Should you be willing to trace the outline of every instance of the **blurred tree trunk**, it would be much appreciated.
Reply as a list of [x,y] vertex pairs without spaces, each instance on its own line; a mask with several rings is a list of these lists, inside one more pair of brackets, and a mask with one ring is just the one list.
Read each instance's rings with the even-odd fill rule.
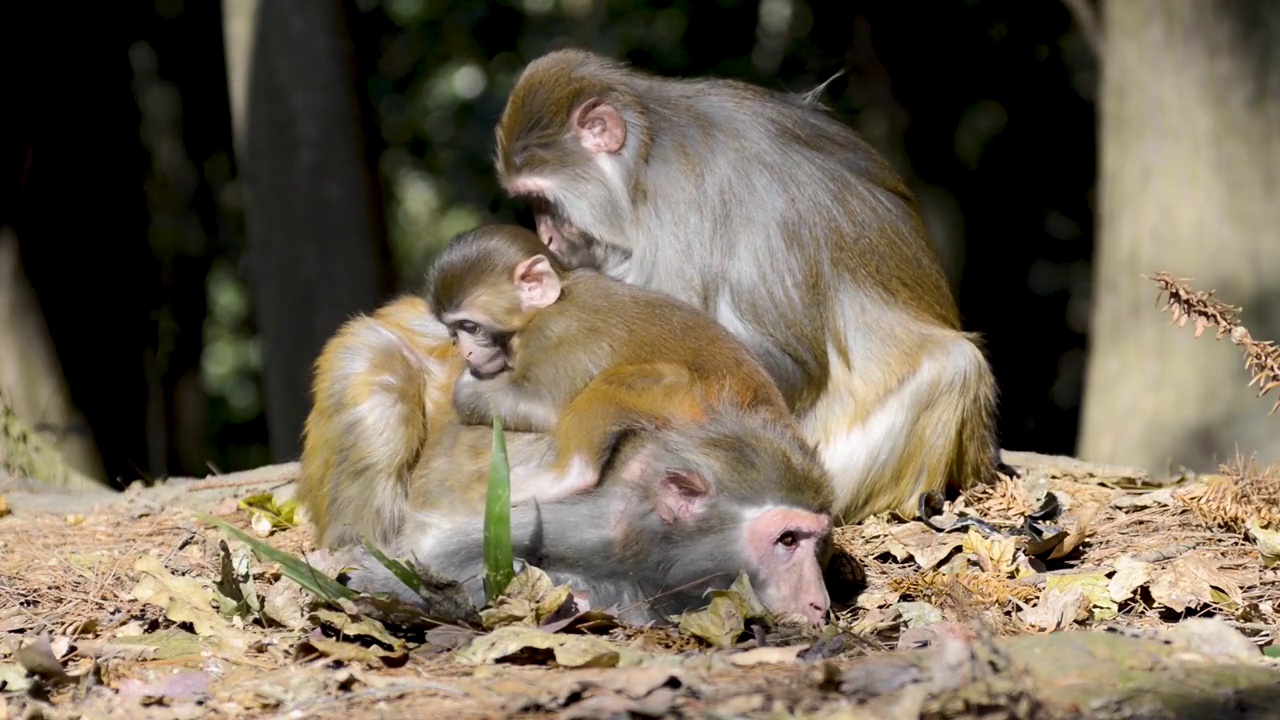
[[[61,456],[63,462],[81,476],[105,483],[106,475],[101,456],[83,415],[74,405],[40,307],[22,266],[16,236],[8,226],[0,228],[0,391],[15,419],[38,435],[49,449]],[[0,448],[0,457],[10,453],[4,448]]]
[[310,370],[324,343],[352,313],[373,309],[390,284],[377,177],[366,150],[363,113],[344,5],[336,0],[224,0],[223,19],[237,166],[243,181],[248,242],[256,316],[264,354],[265,400],[272,457],[277,461],[297,456],[301,430],[309,405]]
[[1280,417],[1267,417],[1272,402],[1257,399],[1237,346],[1168,325],[1169,315],[1157,312],[1155,284],[1138,276],[1161,270],[1193,279],[1197,289],[1218,289],[1221,300],[1244,307],[1243,321],[1257,339],[1280,339],[1280,52],[1280,4],[1267,0],[1111,0],[1104,3],[1105,46],[1100,119],[1100,236],[1095,262],[1094,305],[1079,454],[1091,460],[1142,464],[1158,471],[1182,465],[1201,471],[1255,450],[1263,463],[1280,460]]

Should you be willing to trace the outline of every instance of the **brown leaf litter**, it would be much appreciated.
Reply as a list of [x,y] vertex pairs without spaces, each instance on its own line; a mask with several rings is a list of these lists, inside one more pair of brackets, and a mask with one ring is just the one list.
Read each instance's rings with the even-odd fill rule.
[[[533,573],[484,616],[484,627],[408,631],[359,613],[352,604],[323,605],[242,544],[199,522],[188,508],[107,504],[74,515],[22,512],[0,519],[0,719],[37,711],[45,717],[145,718],[414,716],[595,718],[672,716],[972,717],[981,708],[1000,708],[1000,717],[1073,717],[1071,708],[1108,701],[1118,708],[1139,695],[1152,707],[1192,702],[1209,717],[1214,707],[1274,708],[1278,702],[1275,670],[1259,648],[1275,653],[1280,604],[1276,507],[1280,507],[1280,474],[1241,460],[1213,475],[1158,480],[1139,470],[1024,453],[1005,453],[1018,476],[1003,476],[932,509],[929,523],[880,517],[837,531],[837,545],[859,586],[841,597],[834,626],[816,634],[762,627],[748,585],[709,598],[710,608],[687,616],[680,629],[619,627],[605,616],[563,616],[564,589]],[[297,556],[312,553],[309,528],[261,520],[264,506],[287,515],[288,487],[249,504],[221,503],[225,520]]]

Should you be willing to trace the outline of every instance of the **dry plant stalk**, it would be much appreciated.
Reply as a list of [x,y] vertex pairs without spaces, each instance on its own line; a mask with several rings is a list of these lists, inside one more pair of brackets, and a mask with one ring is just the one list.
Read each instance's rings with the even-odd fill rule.
[[1221,527],[1235,532],[1242,531],[1253,521],[1262,527],[1280,528],[1280,470],[1270,467],[1259,472],[1255,457],[1246,462],[1238,456],[1233,464],[1220,466],[1221,477],[1215,477],[1173,493],[1173,498],[1193,513],[1200,522],[1210,527]]
[[[1189,320],[1194,321],[1195,337],[1200,337],[1208,327],[1216,327],[1215,340],[1229,335],[1232,341],[1243,348],[1246,368],[1253,376],[1248,386],[1259,385],[1259,398],[1280,386],[1280,349],[1274,342],[1254,340],[1238,319],[1241,308],[1225,304],[1214,297],[1215,290],[1195,291],[1187,285],[1190,279],[1175,279],[1169,273],[1161,271],[1151,279],[1161,286],[1160,298],[1167,296],[1167,301],[1162,310],[1169,310],[1173,317],[1172,323],[1184,328]],[[1278,399],[1269,413],[1274,414],[1280,407]]]
[[1007,578],[997,574],[973,570],[954,574],[932,570],[924,573],[894,578],[888,583],[889,588],[904,595],[935,603],[961,590],[979,604],[984,606],[1008,604],[1012,599],[1029,604],[1038,598],[1040,590],[1034,587],[1016,585]]

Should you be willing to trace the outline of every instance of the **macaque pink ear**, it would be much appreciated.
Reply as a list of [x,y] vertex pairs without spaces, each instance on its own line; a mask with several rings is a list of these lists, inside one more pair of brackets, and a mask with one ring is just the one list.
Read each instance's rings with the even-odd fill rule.
[[664,523],[671,523],[677,521],[690,521],[700,514],[706,508],[711,492],[711,487],[707,480],[697,473],[685,470],[668,469],[659,485],[655,502],[655,510]]
[[540,254],[521,262],[514,271],[514,278],[520,297],[522,308],[527,310],[544,308],[552,304],[559,298],[561,290],[561,281],[546,256]]
[[586,102],[575,111],[573,118],[573,128],[583,146],[594,153],[618,153],[623,147],[626,140],[627,128],[620,112],[613,106],[597,98]]

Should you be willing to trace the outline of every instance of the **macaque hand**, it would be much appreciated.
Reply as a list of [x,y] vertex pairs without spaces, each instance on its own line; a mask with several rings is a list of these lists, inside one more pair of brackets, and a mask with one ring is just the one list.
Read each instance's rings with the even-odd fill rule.
[[486,425],[492,422],[492,406],[489,400],[491,383],[507,384],[502,381],[509,373],[487,380],[482,380],[467,372],[459,376],[455,384],[453,400],[460,422],[465,425]]

